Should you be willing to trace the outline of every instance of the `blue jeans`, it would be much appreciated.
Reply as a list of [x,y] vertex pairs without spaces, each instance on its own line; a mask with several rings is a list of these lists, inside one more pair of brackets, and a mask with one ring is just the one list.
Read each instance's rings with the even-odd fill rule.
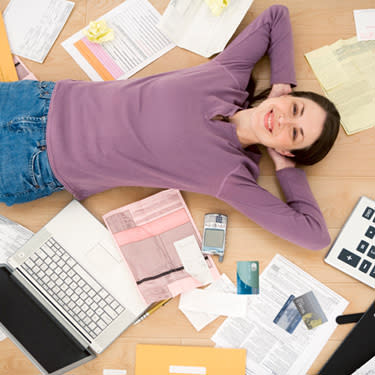
[[0,202],[4,202],[9,206],[15,203],[23,203],[49,195],[56,191],[63,190],[63,186],[54,176],[48,160],[46,148],[46,131],[47,117],[51,95],[55,82],[23,81],[16,82],[0,82]]

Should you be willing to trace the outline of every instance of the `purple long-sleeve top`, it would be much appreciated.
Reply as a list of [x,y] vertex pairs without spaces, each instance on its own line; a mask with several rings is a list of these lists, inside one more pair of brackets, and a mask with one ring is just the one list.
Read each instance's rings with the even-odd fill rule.
[[258,185],[260,154],[256,147],[243,149],[236,134],[235,124],[212,119],[217,115],[230,116],[242,109],[247,97],[246,88],[254,65],[265,54],[269,55],[271,67],[271,84],[278,83],[296,84],[295,77],[292,32],[287,8],[283,6],[272,6],[255,19],[224,51],[207,63],[194,67],[127,81],[89,82],[65,80],[57,83],[52,96],[47,126],[47,150],[52,169],[59,181],[78,199],[118,186],[141,186],[178,189],[212,195],[228,203],[265,228],[279,236],[306,248],[318,249],[328,245],[330,240],[323,216],[311,192],[304,172],[296,168],[283,169],[276,173],[287,202],[280,200]]

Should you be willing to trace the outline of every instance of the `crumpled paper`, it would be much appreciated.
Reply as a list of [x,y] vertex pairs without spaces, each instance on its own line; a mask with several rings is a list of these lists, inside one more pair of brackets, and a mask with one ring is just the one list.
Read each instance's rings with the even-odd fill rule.
[[87,29],[83,30],[84,36],[85,34],[89,41],[96,43],[101,43],[115,39],[114,38],[114,33],[112,29],[108,27],[105,20],[101,20],[99,21],[92,21],[89,23],[89,27]]
[[215,16],[220,16],[222,12],[228,5],[230,0],[205,0],[211,11]]

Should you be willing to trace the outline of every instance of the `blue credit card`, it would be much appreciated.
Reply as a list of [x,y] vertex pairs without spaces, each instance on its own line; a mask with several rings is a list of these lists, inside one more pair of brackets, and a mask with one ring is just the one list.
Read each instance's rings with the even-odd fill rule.
[[258,261],[237,261],[237,294],[259,294],[259,265]]
[[276,324],[282,328],[289,333],[292,334],[302,319],[301,315],[298,310],[293,301],[296,297],[294,295],[290,295],[286,302],[281,309],[273,321]]

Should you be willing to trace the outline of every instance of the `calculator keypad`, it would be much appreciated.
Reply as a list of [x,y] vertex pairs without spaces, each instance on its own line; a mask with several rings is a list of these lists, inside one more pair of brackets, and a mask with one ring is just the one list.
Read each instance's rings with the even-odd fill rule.
[[[369,276],[375,278],[375,262],[372,262],[371,259],[375,259],[375,245],[370,245],[369,240],[361,239],[356,247],[356,251],[364,255],[361,256],[357,253],[353,253],[347,249],[343,248],[339,254],[338,259],[355,268],[359,265],[358,270],[366,274],[370,271]],[[367,206],[362,214],[362,217],[367,220],[371,220],[375,212],[373,208]],[[373,225],[369,225],[369,226],[363,236],[371,240],[375,238],[375,228]],[[375,223],[375,216],[373,221]],[[366,258],[367,255],[370,259]],[[367,249],[369,251],[366,253]]]

